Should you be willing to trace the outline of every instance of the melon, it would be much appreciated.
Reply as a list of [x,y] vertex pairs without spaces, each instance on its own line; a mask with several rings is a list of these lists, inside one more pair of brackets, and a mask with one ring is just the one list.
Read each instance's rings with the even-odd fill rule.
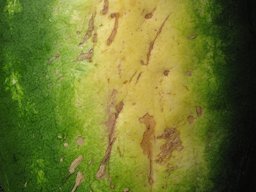
[[222,86],[226,78],[220,77],[226,64],[226,56],[222,49],[224,42],[220,37],[221,29],[213,21],[221,11],[221,6],[217,1],[171,0],[72,0],[42,0],[38,1],[18,0],[1,0],[0,31],[1,31],[0,60],[1,65],[0,86],[0,184],[5,192],[27,191],[32,192],[44,191],[51,192],[60,191],[83,192],[173,192],[212,191],[216,185],[215,176],[219,169],[219,155],[228,134],[229,121],[232,111],[226,106],[220,106],[220,99],[223,103],[227,100]]

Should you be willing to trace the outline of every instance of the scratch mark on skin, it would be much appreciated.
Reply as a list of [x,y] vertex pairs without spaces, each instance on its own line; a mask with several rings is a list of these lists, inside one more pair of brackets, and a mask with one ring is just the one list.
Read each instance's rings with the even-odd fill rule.
[[102,15],[106,15],[108,13],[109,7],[109,1],[108,0],[104,0],[103,10],[102,8],[101,13]]
[[115,21],[113,29],[110,35],[107,40],[107,45],[110,46],[114,40],[115,37],[117,33],[118,26],[120,14],[118,13],[112,13],[110,16],[110,17],[115,19]]
[[157,39],[161,33],[164,26],[170,15],[168,15],[164,20],[161,25],[156,34],[153,40],[150,42],[147,54],[146,61],[145,63],[142,59],[141,61],[141,64],[144,65],[148,65],[150,60],[152,50],[153,50],[155,43]]
[[122,110],[124,105],[123,101],[120,101],[117,105],[116,103],[115,105],[116,101],[117,90],[114,89],[112,92],[109,103],[107,109],[107,113],[109,114],[108,119],[106,122],[106,125],[108,129],[108,145],[103,158],[100,165],[98,170],[96,174],[96,178],[98,179],[102,179],[105,176],[107,163],[108,163],[110,158],[113,145],[116,139],[114,135],[115,130],[116,122]]
[[135,71],[129,80],[129,83],[131,83],[131,82],[137,73],[137,70],[136,73]]
[[84,44],[88,39],[90,39],[94,30],[94,22],[96,15],[96,13],[93,13],[89,20],[88,27],[88,28],[83,38],[83,39],[79,44],[80,46]]
[[148,156],[147,157],[149,161],[149,168],[148,179],[148,183],[152,186],[154,182],[153,175],[153,147],[152,140],[154,140],[156,121],[155,123],[154,117],[146,113],[143,117],[139,118],[139,122],[144,124],[146,126],[146,130],[144,132],[142,140],[140,144],[144,154]]
[[82,61],[87,60],[88,62],[92,62],[92,59],[94,51],[92,47],[88,52],[84,53],[83,52],[77,57],[77,61]]
[[112,148],[114,143],[116,139],[114,136],[109,144],[108,142],[108,146],[105,152],[104,158],[102,160],[99,168],[96,174],[96,178],[98,179],[102,179],[105,175],[106,171],[106,167],[111,155]]
[[140,72],[137,77],[135,85],[136,84],[138,83],[140,78],[142,74],[142,72]]
[[71,192],[75,192],[77,189],[81,184],[84,180],[84,176],[79,170],[76,177],[76,179],[75,184]]
[[83,160],[83,156],[81,155],[79,155],[71,164],[69,168],[69,173],[72,174],[76,171],[75,170],[79,165],[82,161]]

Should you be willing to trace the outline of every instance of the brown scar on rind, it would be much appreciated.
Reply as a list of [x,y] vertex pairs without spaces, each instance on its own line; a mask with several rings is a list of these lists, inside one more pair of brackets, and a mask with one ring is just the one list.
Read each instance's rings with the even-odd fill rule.
[[102,15],[106,15],[108,13],[109,7],[109,1],[108,0],[104,0],[103,9],[102,7],[101,13]]
[[74,173],[76,168],[79,166],[83,159],[83,157],[84,156],[80,155],[74,160],[73,161],[70,166],[69,169],[69,173],[72,174]]
[[105,176],[106,172],[106,167],[111,155],[112,149],[114,143],[116,138],[112,138],[112,140],[109,144],[108,142],[108,146],[105,152],[104,158],[103,158],[101,162],[98,170],[96,174],[96,178],[98,179],[102,179]]
[[118,26],[120,14],[118,13],[112,13],[110,16],[110,17],[115,19],[114,26],[110,35],[107,40],[107,45],[110,46],[114,40],[115,37],[117,33]]
[[88,39],[90,39],[94,30],[94,21],[96,16],[96,12],[94,12],[90,18],[89,20],[88,27],[88,28],[82,40],[79,44],[80,46],[84,44]]
[[170,15],[170,13],[164,20],[161,25],[156,34],[153,40],[150,42],[146,58],[146,62],[145,63],[142,59],[141,62],[141,64],[144,65],[148,65],[150,60],[152,50],[153,50],[155,43],[157,39],[161,33],[164,26]]
[[107,126],[108,130],[108,145],[103,158],[100,165],[98,170],[96,174],[96,178],[98,179],[102,179],[105,176],[106,172],[106,167],[111,155],[113,145],[116,139],[114,135],[115,130],[116,122],[119,116],[119,115],[123,109],[124,105],[123,101],[121,101],[116,104],[116,100],[117,90],[114,89],[111,94],[108,106],[107,107],[108,118],[105,124]]
[[156,6],[152,11],[146,14],[145,14],[144,18],[147,19],[151,19],[152,18],[154,13],[156,9]]
[[93,34],[92,41],[93,43],[97,43],[98,37],[97,32],[94,32]]
[[164,70],[163,74],[164,76],[168,76],[170,72],[171,71],[167,69],[165,70]]
[[92,62],[93,52],[94,54],[94,50],[92,47],[88,52],[84,53],[85,52],[79,53],[81,54],[77,57],[77,61],[84,61],[85,60],[89,62]]
[[189,115],[187,118],[187,120],[189,124],[193,124],[195,120],[195,117],[193,115]]
[[166,128],[162,134],[157,137],[157,139],[161,139],[165,140],[165,142],[164,144],[160,146],[160,152],[157,156],[156,162],[161,164],[164,163],[165,163],[171,158],[173,151],[181,151],[183,148],[181,140],[179,136],[179,132],[174,128]]
[[75,184],[71,192],[75,192],[77,189],[81,184],[84,180],[84,175],[79,171],[78,171],[75,182]]
[[154,139],[156,122],[155,123],[154,117],[146,113],[144,116],[139,118],[139,122],[144,124],[146,126],[146,130],[144,132],[143,137],[141,141],[140,145],[143,151],[143,152],[147,157],[149,161],[149,166],[148,179],[148,183],[152,186],[154,182],[153,175],[153,143],[152,143]]
[[196,106],[196,112],[198,117],[202,116],[203,112],[203,110],[201,106]]

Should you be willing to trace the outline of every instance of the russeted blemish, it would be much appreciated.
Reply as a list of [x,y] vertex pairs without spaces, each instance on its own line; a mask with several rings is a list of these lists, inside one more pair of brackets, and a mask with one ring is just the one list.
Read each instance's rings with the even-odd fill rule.
[[80,155],[75,159],[73,160],[69,168],[69,173],[72,174],[74,173],[76,168],[80,165],[83,160],[83,156],[81,155]]
[[102,15],[106,15],[108,13],[109,7],[109,0],[104,0],[103,3],[103,7],[101,11],[101,13]]
[[80,46],[87,42],[87,39],[88,41],[91,37],[93,33],[95,26],[94,21],[95,23],[96,12],[92,14],[89,20],[88,27],[88,28],[82,40],[79,44]]
[[84,180],[84,176],[81,171],[78,171],[77,174],[74,187],[73,187],[71,192],[75,192],[80,185],[81,185]]
[[171,158],[173,151],[181,151],[183,148],[182,143],[180,138],[179,133],[176,128],[166,128],[162,134],[158,136],[157,135],[157,139],[165,140],[165,143],[160,146],[160,153],[157,155],[156,162],[161,164],[166,163],[167,163],[170,158]]
[[109,161],[114,143],[116,139],[115,134],[115,132],[116,122],[119,116],[119,115],[123,109],[124,105],[124,103],[123,101],[117,102],[116,99],[118,93],[116,89],[113,89],[108,102],[106,111],[108,115],[108,118],[105,124],[107,128],[108,136],[108,145],[103,158],[97,171],[96,176],[97,179],[101,179],[105,176],[106,172],[106,167]]
[[149,163],[148,178],[148,183],[152,186],[154,182],[153,173],[153,142],[155,135],[155,129],[156,123],[153,116],[152,116],[147,113],[145,115],[139,118],[139,122],[144,124],[146,128],[146,129],[143,134],[142,141],[141,139],[140,145],[143,151],[144,155],[146,155],[148,159]]
[[107,40],[107,45],[110,46],[114,40],[117,33],[117,30],[119,25],[119,21],[120,13],[113,13],[110,15],[110,19],[111,18],[115,20],[114,22],[114,26],[112,30],[110,35],[109,36]]

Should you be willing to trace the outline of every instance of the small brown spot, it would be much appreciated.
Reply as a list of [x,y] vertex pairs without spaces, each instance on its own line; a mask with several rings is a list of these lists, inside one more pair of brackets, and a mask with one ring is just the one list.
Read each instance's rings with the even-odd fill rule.
[[75,170],[79,165],[82,161],[83,160],[83,156],[81,155],[80,155],[74,160],[73,161],[70,166],[69,169],[69,173],[72,174],[76,171]]
[[152,18],[154,13],[156,9],[155,7],[152,11],[146,14],[145,14],[144,18],[147,19],[151,19]]
[[68,143],[64,142],[66,143],[63,144],[66,149],[69,145],[68,144]]
[[202,116],[203,112],[203,110],[201,106],[196,106],[196,112],[198,117]]
[[189,123],[190,124],[194,123],[195,118],[194,117],[193,115],[189,115],[187,118],[187,120]]
[[76,141],[77,145],[80,146],[84,145],[84,138],[81,136],[79,136]]
[[151,12],[152,13],[148,13],[145,15],[145,19],[149,19],[153,17],[153,13]]
[[126,188],[122,191],[125,192],[129,192],[130,191],[129,188]]
[[187,76],[191,77],[192,75],[192,71],[187,71],[186,74]]
[[168,76],[170,71],[171,70],[164,70],[163,74],[165,75],[163,76]]
[[106,15],[108,13],[109,7],[109,1],[108,0],[104,0],[103,10],[102,8],[101,13],[102,15]]
[[195,33],[192,34],[187,37],[189,40],[193,40],[197,38],[198,35]]
[[120,14],[118,13],[112,13],[110,16],[110,17],[115,19],[115,21],[113,29],[110,35],[107,40],[107,44],[108,46],[111,45],[114,40],[115,37],[117,33],[118,25]]

